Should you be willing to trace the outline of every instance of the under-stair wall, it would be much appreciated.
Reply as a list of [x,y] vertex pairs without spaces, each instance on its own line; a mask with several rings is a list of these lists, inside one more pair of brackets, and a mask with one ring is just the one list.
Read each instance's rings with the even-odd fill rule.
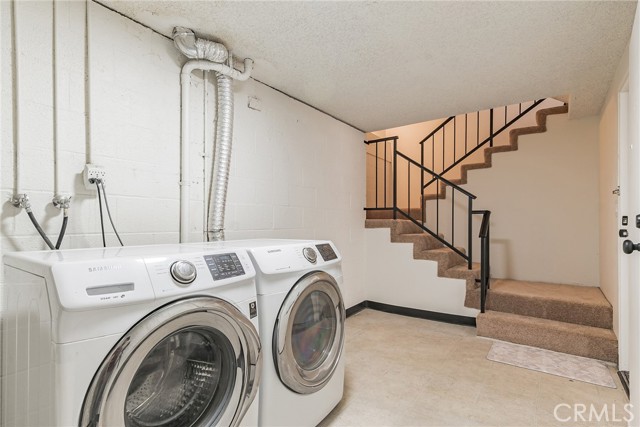
[[419,260],[414,259],[414,243],[392,243],[390,239],[392,232],[389,228],[368,228],[365,230],[366,264],[365,277],[367,300],[382,303],[403,307],[461,316],[476,317],[478,310],[464,307],[466,284],[466,280],[438,277],[438,263],[433,261]]
[[[547,116],[547,132],[520,136],[517,151],[493,154],[491,168],[468,171],[468,183],[462,187],[478,196],[473,208],[491,210],[491,277],[593,286],[599,285],[598,247],[598,117],[593,117],[570,121],[567,114]],[[456,199],[455,228],[456,244],[462,245],[466,240],[466,202]],[[450,190],[445,201],[440,199],[439,232],[447,235],[451,233]],[[433,226],[435,200],[427,201],[427,224]],[[480,247],[476,238],[473,251],[475,261],[479,261]],[[474,218],[474,231],[475,235],[480,225],[480,218]]]

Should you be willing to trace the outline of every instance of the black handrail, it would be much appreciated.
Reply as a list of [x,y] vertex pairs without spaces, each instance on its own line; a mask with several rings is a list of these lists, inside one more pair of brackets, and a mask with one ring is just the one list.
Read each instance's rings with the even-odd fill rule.
[[451,116],[445,120],[422,140],[418,143],[421,145],[427,140],[433,136],[441,129],[452,120],[456,117],[455,116]]

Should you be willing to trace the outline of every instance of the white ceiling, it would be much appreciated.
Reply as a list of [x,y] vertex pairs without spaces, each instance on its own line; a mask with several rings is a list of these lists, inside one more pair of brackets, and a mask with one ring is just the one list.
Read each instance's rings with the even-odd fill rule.
[[587,1],[483,2],[475,1],[443,2],[389,2],[297,1],[293,2],[149,1],[99,0],[105,5],[168,36],[176,25],[190,27],[200,36],[224,42],[239,57],[249,56],[255,60],[253,77],[362,130],[369,131],[394,127],[465,112],[548,96],[568,96],[572,118],[599,113],[617,66],[630,37],[636,2]]

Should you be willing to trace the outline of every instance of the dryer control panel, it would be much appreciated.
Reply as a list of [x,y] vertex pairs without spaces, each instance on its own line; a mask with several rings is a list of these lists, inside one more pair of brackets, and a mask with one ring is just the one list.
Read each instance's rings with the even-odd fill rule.
[[243,275],[245,273],[241,263],[236,253],[232,252],[228,253],[211,255],[205,255],[204,259],[214,281]]

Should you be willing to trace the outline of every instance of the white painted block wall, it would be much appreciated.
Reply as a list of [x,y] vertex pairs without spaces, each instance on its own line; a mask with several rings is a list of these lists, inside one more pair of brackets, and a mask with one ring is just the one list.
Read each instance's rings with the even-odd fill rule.
[[[104,166],[108,173],[107,189],[114,220],[126,245],[178,242],[179,229],[180,133],[180,98],[179,71],[184,60],[173,47],[172,41],[94,3],[89,1],[88,83],[85,87],[85,2],[55,2],[57,51],[53,56],[53,2],[17,2],[18,82],[17,91],[12,91],[11,2],[0,2],[1,18],[2,103],[0,160],[2,165],[0,188],[2,196],[0,255],[9,251],[42,249],[46,248],[24,213],[6,202],[14,192],[14,135],[19,139],[20,192],[28,192],[34,212],[51,238],[57,235],[62,218],[61,212],[51,205],[54,187],[54,142],[60,156],[60,192],[73,195],[69,225],[63,248],[101,247],[96,193],[83,188],[81,173],[87,160]],[[235,132],[226,221],[227,239],[263,237],[332,239],[344,257],[345,302],[349,307],[366,299],[364,283],[364,240],[365,158],[362,133],[260,83],[252,80],[236,84]],[[191,91],[191,220],[190,241],[202,241],[211,166],[215,96],[214,77],[194,73]],[[260,113],[247,107],[248,96],[259,98],[263,107]],[[17,127],[13,114],[14,94],[19,102]],[[109,233],[108,244],[118,244],[113,234]],[[53,84],[58,95],[54,110]],[[54,121],[58,126],[54,141]]]

